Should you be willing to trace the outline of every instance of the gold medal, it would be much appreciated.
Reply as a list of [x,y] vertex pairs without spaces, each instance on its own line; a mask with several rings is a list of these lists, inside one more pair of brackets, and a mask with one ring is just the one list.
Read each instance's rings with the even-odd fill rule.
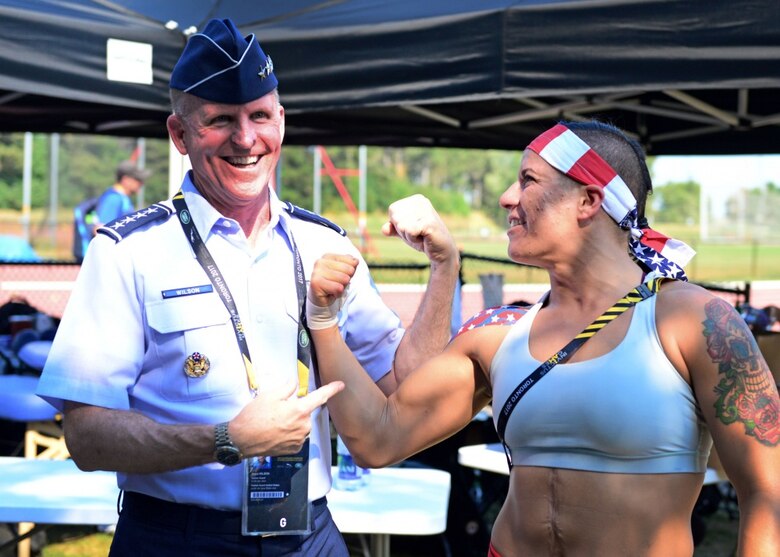
[[204,355],[203,355],[198,352],[195,352],[186,358],[183,369],[187,376],[193,378],[198,378],[204,376],[209,371],[210,365],[209,359]]

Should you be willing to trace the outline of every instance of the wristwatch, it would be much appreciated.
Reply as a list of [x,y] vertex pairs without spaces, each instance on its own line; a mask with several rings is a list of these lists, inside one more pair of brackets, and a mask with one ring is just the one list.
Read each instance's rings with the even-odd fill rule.
[[217,462],[227,466],[232,466],[240,463],[243,458],[241,451],[233,442],[228,432],[228,421],[215,426],[215,451],[214,455]]

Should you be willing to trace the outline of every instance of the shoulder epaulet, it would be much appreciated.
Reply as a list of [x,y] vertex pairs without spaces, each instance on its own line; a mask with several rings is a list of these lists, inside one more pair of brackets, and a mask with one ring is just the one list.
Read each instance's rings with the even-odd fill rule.
[[286,201],[282,201],[283,209],[292,216],[309,222],[313,222],[329,228],[340,234],[342,236],[346,236],[347,232],[343,228],[318,214],[295,205]]
[[463,333],[473,329],[491,325],[500,325],[509,326],[513,325],[528,312],[531,306],[504,305],[504,306],[489,308],[481,311],[466,321],[459,329],[455,335],[456,337]]
[[118,242],[133,232],[150,223],[162,219],[167,220],[175,211],[170,207],[162,203],[157,203],[148,207],[116,219],[97,229],[97,233],[106,235]]

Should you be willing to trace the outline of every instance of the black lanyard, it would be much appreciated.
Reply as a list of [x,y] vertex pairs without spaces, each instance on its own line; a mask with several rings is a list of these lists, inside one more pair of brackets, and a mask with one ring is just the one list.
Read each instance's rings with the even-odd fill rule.
[[566,362],[585,342],[610,322],[638,303],[653,296],[657,292],[664,277],[650,279],[647,283],[639,284],[587,327],[563,348],[549,358],[518,384],[500,409],[496,429],[505,451],[510,470],[512,466],[511,453],[505,441],[505,433],[508,421],[513,411],[522,397],[543,377],[557,364]]
[[[183,230],[194,251],[197,260],[206,273],[229,313],[246,372],[248,383],[252,392],[256,392],[258,387],[242,323],[236,305],[225,280],[194,224],[181,189],[172,200]],[[304,396],[308,390],[309,366],[311,359],[311,349],[308,332],[305,321],[305,311],[306,289],[302,260],[291,233],[287,231],[294,256],[294,268],[299,314],[297,340],[297,366],[299,385],[298,396]]]

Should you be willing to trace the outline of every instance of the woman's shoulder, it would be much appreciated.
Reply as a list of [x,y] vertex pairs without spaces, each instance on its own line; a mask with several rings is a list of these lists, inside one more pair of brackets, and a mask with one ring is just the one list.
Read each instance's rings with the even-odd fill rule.
[[702,286],[697,284],[684,281],[674,280],[667,280],[662,283],[658,293],[657,293],[659,311],[673,313],[689,313],[693,310],[703,310],[708,303],[728,303],[724,299]]

